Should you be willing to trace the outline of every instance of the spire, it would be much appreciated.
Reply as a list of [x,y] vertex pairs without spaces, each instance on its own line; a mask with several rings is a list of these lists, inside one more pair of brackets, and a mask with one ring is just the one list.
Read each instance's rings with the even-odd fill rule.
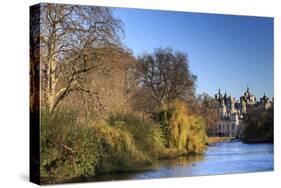
[[227,93],[225,91],[224,98],[225,100],[227,97]]
[[245,97],[247,98],[252,96],[250,92],[250,90],[248,84],[247,85],[247,89],[245,93],[244,94]]
[[262,99],[266,102],[267,102],[269,98],[267,97],[265,93],[264,94],[264,95]]

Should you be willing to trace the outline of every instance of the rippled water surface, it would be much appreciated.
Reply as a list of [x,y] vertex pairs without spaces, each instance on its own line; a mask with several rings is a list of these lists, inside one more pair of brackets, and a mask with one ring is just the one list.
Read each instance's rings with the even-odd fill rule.
[[273,144],[245,144],[240,141],[233,141],[231,142],[225,142],[216,144],[208,147],[208,149],[204,155],[200,155],[180,157],[175,159],[165,160],[160,161],[158,165],[154,166],[152,170],[130,173],[123,173],[104,175],[97,177],[93,178],[89,178],[88,181],[107,180],[136,179],[145,179],[169,177],[178,177],[189,176],[208,175],[223,174],[252,172],[269,171],[273,171]]

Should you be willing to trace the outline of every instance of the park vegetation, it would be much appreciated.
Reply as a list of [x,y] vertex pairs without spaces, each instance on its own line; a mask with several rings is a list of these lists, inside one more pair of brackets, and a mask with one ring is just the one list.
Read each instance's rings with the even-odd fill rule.
[[72,178],[94,176],[98,174],[139,170],[156,163],[160,159],[193,153],[201,153],[205,151],[207,142],[206,125],[210,130],[210,125],[215,121],[214,102],[207,94],[197,98],[195,93],[196,83],[196,76],[190,71],[188,58],[186,53],[167,48],[156,48],[154,52],[148,53],[135,57],[129,49],[121,43],[124,33],[122,21],[114,17],[113,9],[98,7],[49,4],[41,4],[40,9],[34,9],[41,20],[39,25],[37,19],[31,20],[32,45],[30,81],[31,85],[31,112],[36,112],[38,105],[35,99],[39,92],[38,80],[36,76],[38,67],[40,72],[40,168],[41,183],[49,183],[62,182]]
[[245,123],[245,127],[243,132],[243,136],[242,140],[247,143],[265,143],[263,142],[273,143],[274,139],[274,112],[273,107],[270,107],[270,108],[266,110],[260,111],[254,110],[256,111],[250,111],[247,115],[246,113]]

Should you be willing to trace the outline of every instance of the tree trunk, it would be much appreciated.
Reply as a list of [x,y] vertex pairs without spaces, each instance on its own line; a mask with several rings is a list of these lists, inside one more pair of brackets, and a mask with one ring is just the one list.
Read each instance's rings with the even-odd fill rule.
[[56,92],[56,83],[57,81],[55,73],[56,66],[56,62],[55,60],[51,60],[49,65],[47,81],[47,105],[49,112],[53,113],[55,109]]

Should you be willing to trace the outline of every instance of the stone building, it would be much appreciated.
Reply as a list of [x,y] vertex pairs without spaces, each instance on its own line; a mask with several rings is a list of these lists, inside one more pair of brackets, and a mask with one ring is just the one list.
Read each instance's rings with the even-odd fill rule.
[[215,126],[213,136],[221,136],[240,137],[242,136],[243,128],[243,121],[245,114],[250,111],[260,111],[265,110],[271,107],[272,103],[265,94],[258,102],[255,96],[251,94],[250,90],[247,86],[247,89],[238,101],[233,96],[227,96],[228,93],[222,94],[220,88],[215,98],[219,105],[219,120]]

